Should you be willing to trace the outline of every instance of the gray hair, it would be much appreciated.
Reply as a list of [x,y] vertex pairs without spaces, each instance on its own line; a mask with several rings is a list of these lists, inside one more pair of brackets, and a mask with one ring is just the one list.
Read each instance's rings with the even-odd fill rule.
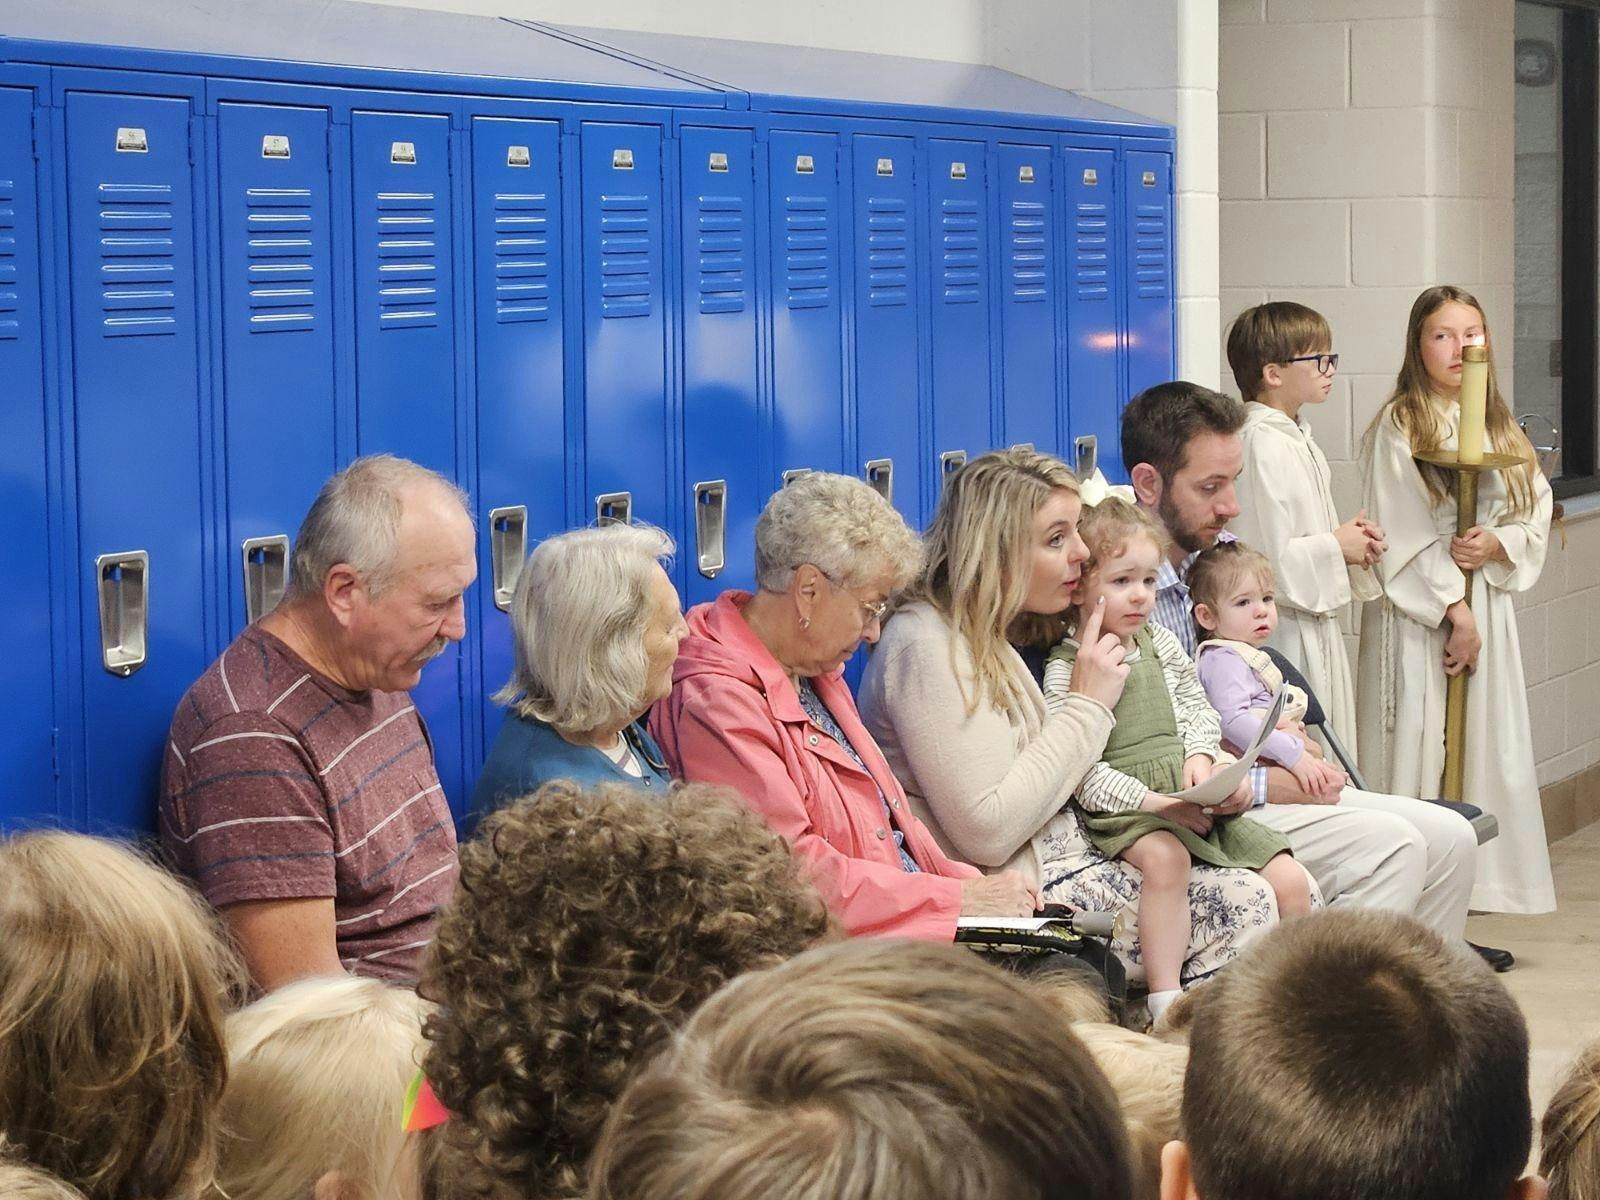
[[649,593],[654,567],[670,557],[676,546],[664,531],[646,524],[610,524],[567,532],[546,539],[533,551],[520,573],[509,611],[514,643],[514,663],[511,677],[494,699],[523,715],[543,721],[565,734],[582,734],[627,722],[635,717],[648,681],[648,660],[643,636],[650,616]]
[[288,595],[302,599],[319,595],[330,570],[339,563],[347,563],[362,579],[374,597],[393,582],[390,574],[399,550],[398,534],[402,513],[402,493],[412,486],[435,485],[456,499],[471,520],[471,511],[466,493],[445,476],[409,460],[389,454],[377,454],[356,459],[326,481],[301,524],[293,546]]
[[904,586],[919,572],[924,557],[921,541],[891,504],[864,481],[842,475],[812,471],[771,496],[756,524],[755,574],[759,589],[780,594],[788,589],[798,567],[811,563],[839,587],[860,587],[875,581],[883,573],[890,573],[894,590]]

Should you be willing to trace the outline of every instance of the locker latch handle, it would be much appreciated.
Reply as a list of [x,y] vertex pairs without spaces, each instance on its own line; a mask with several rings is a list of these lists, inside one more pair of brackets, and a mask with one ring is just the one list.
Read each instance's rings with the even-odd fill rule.
[[491,564],[494,604],[501,612],[508,611],[527,552],[526,540],[527,506],[517,505],[493,508],[489,513]]
[[123,678],[130,676],[146,663],[147,654],[148,572],[148,551],[137,551],[100,555],[95,559],[103,666],[106,671]]
[[941,486],[954,474],[967,464],[968,458],[966,450],[952,450],[944,452],[939,455]]
[[597,495],[595,499],[596,522],[602,525],[615,523],[628,524],[631,520],[631,492],[622,491]]
[[276,606],[283,595],[286,587],[290,539],[284,534],[244,539],[241,543],[241,563],[247,623],[253,623]]
[[801,467],[797,468],[793,468],[783,471],[781,479],[783,487],[787,487],[800,478],[808,474],[812,473],[812,468]]
[[1036,446],[1034,442],[1029,441],[1016,443],[1010,446],[1009,449],[1014,451],[1019,450],[1036,451]]
[[1075,472],[1080,480],[1087,479],[1097,470],[1098,448],[1098,440],[1095,434],[1078,436],[1074,441]]
[[864,476],[866,481],[888,501],[893,502],[893,460],[888,458],[868,460],[864,465]]
[[697,483],[694,488],[697,565],[700,574],[707,578],[715,578],[725,568],[726,512],[727,490],[725,479]]

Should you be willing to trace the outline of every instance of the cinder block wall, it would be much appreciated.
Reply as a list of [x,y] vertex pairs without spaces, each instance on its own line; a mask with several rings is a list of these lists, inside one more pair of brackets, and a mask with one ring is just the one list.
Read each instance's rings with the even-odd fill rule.
[[[1219,128],[1222,329],[1241,309],[1268,299],[1297,299],[1328,315],[1343,360],[1331,400],[1308,414],[1332,465],[1341,513],[1353,512],[1359,501],[1359,446],[1362,433],[1389,394],[1401,359],[1405,318],[1417,291],[1441,281],[1465,286],[1483,301],[1495,336],[1499,383],[1511,394],[1518,325],[1514,304],[1514,6],[1507,0],[1221,0]],[[1580,502],[1568,524],[1566,549],[1555,539],[1542,582],[1518,603],[1536,752],[1552,838],[1600,817],[1600,527]]]

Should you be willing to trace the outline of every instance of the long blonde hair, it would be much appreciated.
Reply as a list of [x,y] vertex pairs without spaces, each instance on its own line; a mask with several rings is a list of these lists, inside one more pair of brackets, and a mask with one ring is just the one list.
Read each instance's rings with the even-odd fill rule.
[[187,1200],[209,1181],[215,1159],[216,1115],[228,1074],[222,1024],[227,1007],[242,991],[244,975],[209,907],[184,884],[120,844],[64,832],[29,832],[0,840],[0,1129],[9,1153],[74,1185],[90,1200]]
[[1600,1195],[1600,1041],[1595,1041],[1584,1050],[1552,1098],[1542,1121],[1539,1172],[1548,1182],[1550,1200],[1596,1200]]
[[[1432,400],[1432,384],[1421,355],[1421,337],[1424,322],[1447,303],[1459,303],[1477,310],[1483,327],[1489,360],[1486,426],[1493,452],[1524,457],[1525,465],[1504,472],[1509,504],[1512,512],[1527,515],[1534,507],[1533,472],[1537,469],[1533,448],[1515,420],[1497,385],[1493,347],[1483,307],[1472,294],[1452,285],[1439,285],[1423,291],[1415,300],[1408,319],[1405,352],[1393,394],[1368,427],[1363,446],[1369,447],[1380,422],[1388,418],[1407,437],[1414,454],[1437,450],[1445,439],[1446,423]],[[1445,469],[1418,463],[1431,502],[1437,507],[1452,494],[1451,475]]]
[[227,1028],[230,1076],[223,1107],[225,1135],[214,1196],[219,1200],[309,1200],[319,1177],[334,1171],[365,1200],[392,1197],[415,1200],[423,1191],[414,1154],[404,1154],[409,1136],[401,1131],[401,1110],[406,1088],[419,1066],[423,1050],[422,1021],[431,1008],[413,992],[374,980],[345,976],[303,980],[273,992],[229,1017]]
[[1030,450],[1013,449],[988,453],[970,462],[948,481],[926,536],[926,559],[922,573],[905,592],[902,602],[926,601],[948,619],[956,635],[950,648],[954,665],[958,640],[965,638],[973,659],[976,685],[971,695],[960,682],[969,716],[985,698],[1004,711],[1018,712],[1026,695],[1009,662],[1009,639],[1031,645],[1049,645],[1065,632],[1062,617],[1036,617],[1022,613],[1031,575],[1030,557],[1034,518],[1053,493],[1062,490],[1078,495],[1078,479],[1062,460]]

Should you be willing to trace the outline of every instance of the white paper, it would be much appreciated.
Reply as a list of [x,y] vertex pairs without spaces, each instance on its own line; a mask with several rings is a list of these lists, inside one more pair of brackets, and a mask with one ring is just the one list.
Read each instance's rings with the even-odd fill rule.
[[1185,790],[1167,794],[1173,798],[1204,806],[1214,806],[1225,802],[1237,789],[1254,763],[1266,739],[1275,729],[1285,703],[1285,690],[1280,687],[1258,730],[1237,761],[1214,773],[1211,777]]

